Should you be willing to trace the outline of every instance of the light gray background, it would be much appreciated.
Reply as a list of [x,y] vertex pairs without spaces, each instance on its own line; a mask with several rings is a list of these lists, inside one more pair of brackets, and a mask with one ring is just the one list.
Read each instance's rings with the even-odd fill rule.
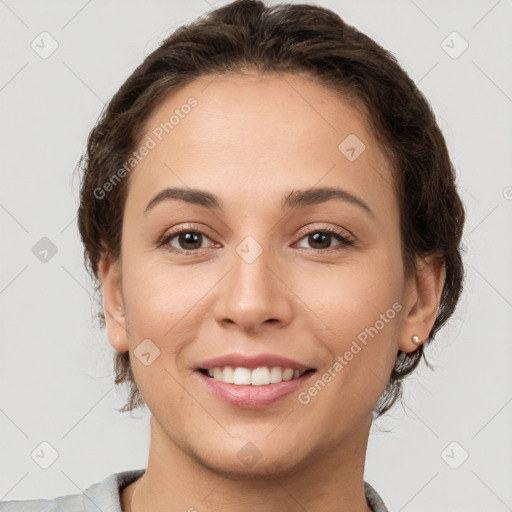
[[[1,316],[0,499],[44,498],[79,492],[113,472],[145,467],[149,442],[148,413],[121,414],[114,410],[123,404],[125,395],[113,387],[112,347],[93,321],[92,286],[82,264],[82,249],[76,226],[78,183],[71,175],[101,108],[132,71],[171,30],[226,1],[161,1],[82,0],[45,2],[0,0],[1,75],[0,84],[2,169],[0,199],[1,245],[0,306]],[[512,342],[512,279],[510,270],[512,250],[512,0],[453,1],[399,0],[385,2],[353,0],[312,2],[332,9],[394,53],[431,102],[448,143],[468,215],[464,239],[467,274],[464,296],[454,317],[428,352],[437,369],[434,373],[424,367],[408,381],[404,407],[398,407],[371,430],[365,478],[378,490],[391,511],[512,511]],[[43,30],[49,32],[60,47],[44,60],[30,46]],[[45,440],[60,454],[48,469],[42,469],[30,455]],[[469,43],[469,48],[456,59],[447,54],[441,43],[455,30]],[[58,252],[44,264],[32,253],[33,246],[44,236],[56,245]],[[446,42],[456,53],[463,41],[451,38]],[[456,470],[447,464],[459,464],[466,451],[470,457]]]

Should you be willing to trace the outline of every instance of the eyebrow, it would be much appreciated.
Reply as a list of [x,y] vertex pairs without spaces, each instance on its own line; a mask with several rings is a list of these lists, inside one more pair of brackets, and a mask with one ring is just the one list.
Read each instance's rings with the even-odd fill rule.
[[[334,199],[338,199],[358,206],[372,216],[374,216],[373,212],[370,208],[362,199],[343,189],[335,187],[324,187],[304,190],[293,190],[284,197],[281,203],[281,209],[301,207],[318,204]],[[167,200],[180,200],[189,203],[199,205],[219,211],[224,211],[224,204],[220,198],[208,192],[197,189],[183,188],[166,188],[153,197],[147,205],[144,212],[145,215],[158,204]]]

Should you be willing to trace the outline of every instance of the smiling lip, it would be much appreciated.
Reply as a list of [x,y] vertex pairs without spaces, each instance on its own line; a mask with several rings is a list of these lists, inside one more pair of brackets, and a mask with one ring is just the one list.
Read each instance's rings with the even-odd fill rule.
[[305,365],[297,361],[282,356],[271,354],[260,354],[252,356],[236,353],[232,353],[210,359],[201,363],[196,369],[212,369],[216,367],[232,366],[233,367],[243,367],[251,369],[266,366],[270,367],[275,366],[279,366],[285,368],[291,368],[295,370],[302,370],[315,369],[310,366]]
[[316,371],[309,372],[295,379],[278,383],[258,386],[248,385],[238,385],[226,383],[212,378],[206,375],[197,369],[194,373],[198,376],[210,392],[228,404],[243,408],[260,408],[272,404],[298,390]]
[[[298,390],[315,373],[315,369],[298,361],[283,356],[272,354],[259,354],[251,356],[238,353],[232,353],[213,358],[203,362],[195,369],[195,373],[210,392],[228,404],[243,408],[260,408],[272,404]],[[295,379],[272,384],[256,386],[252,385],[239,385],[223,382],[210,377],[203,371],[224,366],[241,367],[252,369],[263,367],[275,367],[290,368],[303,371],[312,370]]]

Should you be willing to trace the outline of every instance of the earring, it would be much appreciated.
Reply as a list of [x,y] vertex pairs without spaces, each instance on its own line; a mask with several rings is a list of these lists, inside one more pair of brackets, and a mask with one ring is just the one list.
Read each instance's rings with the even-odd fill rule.
[[411,338],[411,341],[417,346],[421,345],[422,343],[422,341],[419,336],[415,335],[414,334]]

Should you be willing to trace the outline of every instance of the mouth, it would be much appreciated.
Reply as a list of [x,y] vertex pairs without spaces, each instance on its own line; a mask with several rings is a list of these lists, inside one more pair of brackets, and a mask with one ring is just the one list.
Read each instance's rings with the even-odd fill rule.
[[229,365],[225,366],[219,366],[212,368],[200,368],[199,372],[213,380],[227,384],[231,384],[239,386],[266,386],[299,379],[305,375],[317,371],[312,368],[299,370],[298,369],[276,366],[264,366],[251,369],[251,368],[241,366],[235,367]]
[[234,352],[229,354],[224,354],[202,362],[195,369],[194,374],[200,381],[208,393],[225,404],[243,408],[258,408],[268,406],[291,395],[307,384],[306,383],[317,370],[307,364],[281,355],[268,353],[252,354]]

